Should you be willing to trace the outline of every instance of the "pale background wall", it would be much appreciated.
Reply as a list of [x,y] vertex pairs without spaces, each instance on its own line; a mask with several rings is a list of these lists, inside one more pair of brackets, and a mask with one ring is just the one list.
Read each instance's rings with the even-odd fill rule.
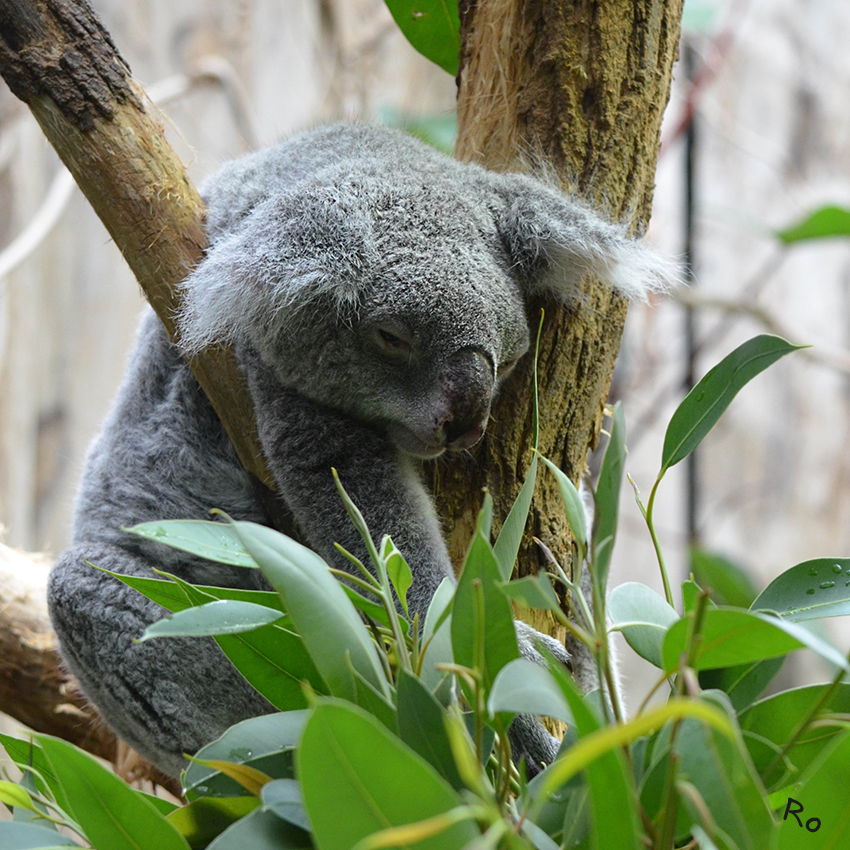
[[[137,79],[148,85],[202,68],[227,68],[243,94],[247,118],[238,116],[221,85],[209,81],[167,106],[172,138],[196,182],[229,157],[331,116],[371,118],[385,106],[416,114],[446,113],[453,107],[454,80],[416,54],[398,34],[381,0],[94,0]],[[700,294],[735,299],[778,249],[765,230],[787,225],[812,207],[832,201],[850,206],[850,5],[840,0],[703,0],[702,7],[721,9],[716,26],[730,26],[734,39],[700,101],[698,272]],[[10,545],[59,552],[67,542],[73,494],[87,444],[98,427],[120,378],[142,302],[135,283],[98,220],[76,191],[56,226],[30,257],[0,281],[0,518]],[[781,570],[812,556],[850,554],[850,401],[846,375],[795,354],[759,378],[731,407],[702,451],[704,542],[752,568],[760,586]],[[670,302],[632,309],[617,387],[632,431],[628,469],[646,494],[657,470],[664,427],[675,405],[683,358],[681,306]],[[850,250],[846,239],[790,250],[775,272],[764,277],[761,302],[797,340],[844,349],[848,341]],[[8,245],[33,217],[57,171],[57,159],[24,108],[3,88],[0,98],[0,245]],[[665,251],[681,252],[681,144],[674,144],[661,160],[651,238]],[[625,493],[613,582],[639,577],[660,589],[649,540],[629,493]],[[680,573],[685,569],[682,481],[674,469],[660,492],[657,516],[669,563]],[[700,360],[703,370],[761,327],[750,319],[737,319]],[[643,694],[646,672],[629,662],[625,671],[630,693]],[[667,130],[677,121],[686,88],[677,79]],[[711,56],[711,31],[693,38],[698,51]],[[699,328],[714,326],[718,313],[700,314]]]

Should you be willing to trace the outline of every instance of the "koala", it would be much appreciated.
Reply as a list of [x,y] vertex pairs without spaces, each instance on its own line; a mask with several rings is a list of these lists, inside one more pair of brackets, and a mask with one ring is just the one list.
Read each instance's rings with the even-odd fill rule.
[[[277,489],[308,544],[336,567],[351,568],[334,547],[335,542],[369,562],[332,481],[333,466],[375,535],[389,534],[410,563],[414,579],[408,597],[412,611],[424,612],[439,583],[454,574],[433,503],[420,478],[419,461],[470,448],[482,437],[498,386],[530,346],[526,301],[535,294],[574,304],[581,275],[596,274],[630,297],[642,298],[669,274],[663,260],[582,204],[531,176],[495,173],[453,160],[398,131],[356,124],[337,124],[310,131],[224,166],[205,186],[209,249],[183,283],[178,348],[153,313],[147,312],[114,406],[89,452],[77,499],[72,547],[55,563],[48,590],[51,617],[68,666],[111,727],[141,754],[171,776],[186,766],[183,753],[193,753],[238,721],[274,710],[231,666],[212,639],[166,639],[136,644],[132,640],[167,612],[86,562],[123,574],[150,576],[154,567],[197,583],[256,589],[267,587],[259,572],[230,567],[172,550],[120,530],[147,520],[206,518],[214,506],[239,519],[268,523],[261,500],[185,359],[213,344],[232,344],[256,409],[259,438]],[[533,770],[553,759],[559,743],[529,718],[518,718],[511,735],[516,754],[524,754]],[[559,642],[519,625],[522,654],[534,658],[537,638],[565,663],[569,657]]]

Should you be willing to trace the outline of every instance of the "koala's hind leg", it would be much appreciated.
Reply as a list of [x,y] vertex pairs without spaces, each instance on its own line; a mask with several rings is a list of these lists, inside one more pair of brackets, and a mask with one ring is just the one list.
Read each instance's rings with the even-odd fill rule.
[[170,613],[119,581],[85,564],[85,560],[118,573],[152,576],[150,565],[142,558],[113,544],[78,545],[66,552],[53,568],[48,587],[49,610],[66,662],[88,696],[118,735],[164,772],[175,777],[188,765],[182,754],[193,753],[239,720],[273,711],[274,707],[258,694],[232,666],[212,638],[162,638],[139,644],[132,641],[141,636],[147,626]]

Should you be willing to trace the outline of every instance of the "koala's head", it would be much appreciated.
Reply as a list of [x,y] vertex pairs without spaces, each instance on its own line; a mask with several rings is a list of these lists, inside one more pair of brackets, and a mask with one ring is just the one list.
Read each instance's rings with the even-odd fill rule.
[[582,274],[598,274],[627,295],[642,297],[669,275],[664,262],[580,203],[527,176],[497,174],[457,162],[398,132],[356,125],[337,125],[308,133],[226,167],[208,186],[210,251],[183,285],[184,308],[179,320],[182,346],[189,354],[217,341],[255,348],[280,383],[320,403],[383,427],[399,449],[423,458],[471,446],[482,436],[498,384],[529,347],[526,299],[537,292],[571,302]]

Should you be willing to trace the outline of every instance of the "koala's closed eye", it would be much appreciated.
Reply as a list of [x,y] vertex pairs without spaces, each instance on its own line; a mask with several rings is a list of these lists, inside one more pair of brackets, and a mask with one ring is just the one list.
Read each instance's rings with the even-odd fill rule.
[[394,362],[408,362],[413,349],[414,343],[413,336],[396,327],[391,328],[376,326],[371,332],[377,348],[388,359]]

